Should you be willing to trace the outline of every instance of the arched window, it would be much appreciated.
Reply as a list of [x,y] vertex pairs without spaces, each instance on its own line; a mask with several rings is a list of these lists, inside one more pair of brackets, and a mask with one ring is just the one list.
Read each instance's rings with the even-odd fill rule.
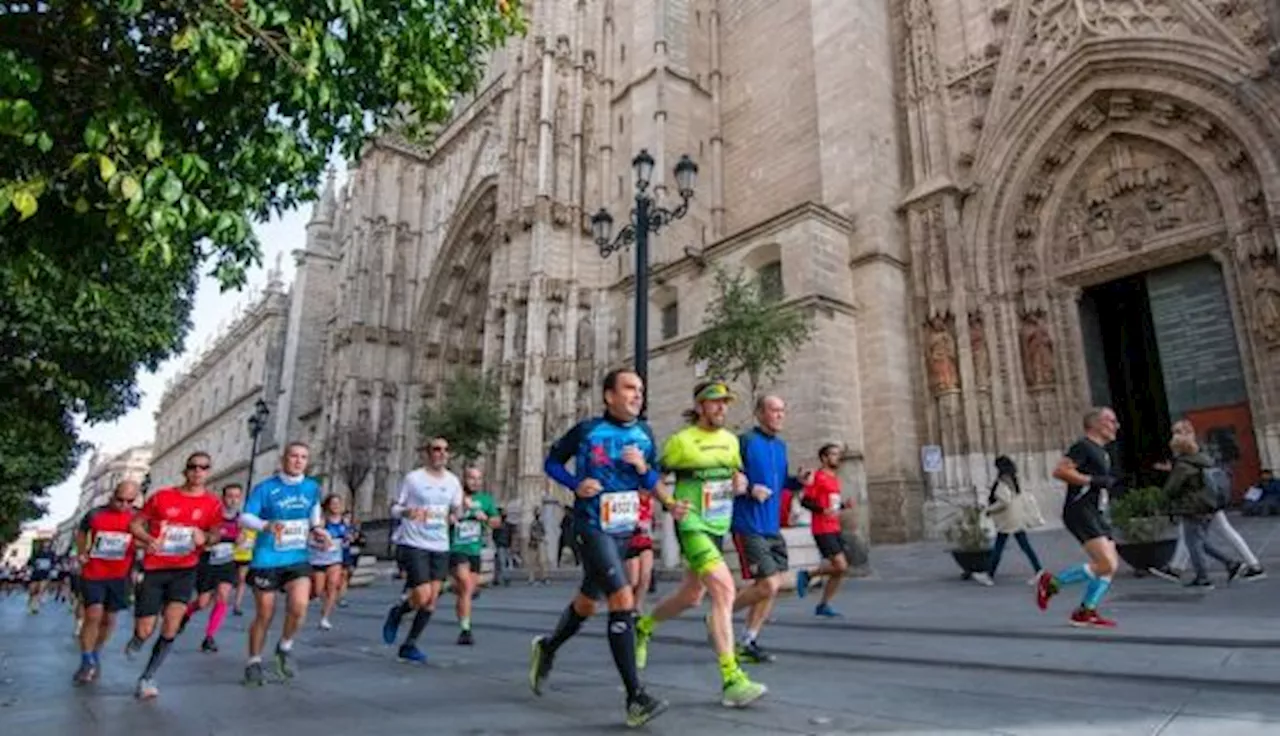
[[743,258],[742,263],[743,267],[749,271],[754,271],[759,285],[762,297],[767,301],[781,301],[785,295],[782,265],[781,250],[777,243],[768,243],[759,246],[754,249]]

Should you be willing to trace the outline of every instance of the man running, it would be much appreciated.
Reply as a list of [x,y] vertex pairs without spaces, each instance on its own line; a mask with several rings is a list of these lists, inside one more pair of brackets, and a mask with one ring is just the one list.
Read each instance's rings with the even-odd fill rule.
[[726,384],[719,382],[699,382],[694,391],[695,408],[685,416],[695,422],[668,438],[661,457],[662,470],[676,474],[675,498],[681,504],[672,511],[677,523],[677,535],[686,570],[681,586],[656,606],[652,613],[641,617],[637,626],[637,659],[640,666],[646,665],[648,644],[658,624],[700,604],[707,592],[711,597],[711,612],[706,618],[709,635],[715,651],[722,680],[722,704],[728,707],[745,707],[765,694],[768,688],[749,679],[735,656],[732,618],[736,585],[721,553],[723,537],[731,527],[734,497],[748,492],[748,480],[742,470],[739,439],[724,428],[728,405],[734,397]]
[[324,542],[314,541],[310,548],[309,557],[312,573],[312,591],[314,596],[322,599],[321,619],[318,627],[325,632],[333,628],[330,619],[343,593],[345,584],[344,557],[350,541],[351,530],[344,518],[342,498],[336,494],[329,494],[322,503],[323,522],[327,538]]
[[133,505],[139,491],[138,483],[124,480],[117,485],[107,505],[89,511],[81,521],[76,534],[75,545],[82,564],[79,594],[83,608],[83,623],[79,632],[81,663],[74,677],[76,684],[87,684],[96,680],[100,673],[100,652],[113,630],[117,612],[128,607],[131,566],[133,562],[133,537],[129,530],[135,512]]
[[392,507],[392,516],[402,518],[393,538],[400,562],[405,572],[408,597],[391,606],[383,626],[383,640],[389,646],[395,643],[403,617],[411,611],[415,612],[408,635],[397,652],[401,661],[423,665],[428,658],[416,645],[432,615],[449,568],[450,528],[461,512],[463,493],[459,479],[446,468],[449,455],[448,440],[436,436],[423,445],[424,466],[408,473],[401,482],[396,500]]
[[485,528],[496,529],[502,524],[499,514],[491,495],[481,490],[483,486],[483,476],[479,468],[471,467],[464,471],[464,491],[461,514],[453,530],[449,562],[456,598],[456,614],[461,629],[456,644],[469,646],[474,644],[471,626],[472,600],[478,589],[481,569],[481,555],[485,541]]
[[801,502],[802,506],[812,512],[811,531],[822,561],[814,571],[802,569],[797,572],[797,596],[804,599],[812,577],[826,577],[821,601],[815,608],[815,616],[831,618],[841,617],[830,605],[839,589],[849,565],[849,559],[842,534],[840,514],[848,504],[842,500],[840,480],[837,474],[842,460],[842,448],[829,442],[820,448],[818,456],[821,467],[808,478]]
[[320,505],[321,490],[317,482],[305,475],[309,460],[309,447],[302,442],[292,442],[285,446],[279,471],[252,488],[239,522],[258,532],[249,574],[254,593],[255,615],[249,630],[248,658],[243,682],[249,686],[261,686],[265,683],[261,653],[274,616],[277,592],[284,591],[286,598],[286,608],[281,637],[275,649],[275,663],[278,676],[288,679],[296,675],[292,652],[294,637],[304,623],[311,590],[308,542],[327,543],[329,538],[322,524]]
[[[625,575],[624,557],[638,521],[639,493],[660,491],[661,479],[656,467],[655,441],[647,423],[638,418],[644,403],[644,387],[641,377],[632,370],[621,369],[608,372],[603,381],[603,398],[606,408],[603,416],[582,420],[552,445],[543,466],[550,479],[574,491],[573,524],[575,543],[582,560],[583,578],[580,589],[561,616],[553,634],[533,639],[529,680],[533,692],[540,696],[557,652],[595,612],[597,598],[606,597],[609,612],[608,641],[614,662],[626,691],[626,724],[631,727],[643,725],[667,709],[667,702],[652,697],[640,685],[636,659],[635,604],[632,589]],[[566,465],[571,459],[575,467],[571,474]]]
[[200,548],[218,542],[218,531],[222,520],[221,501],[204,487],[211,468],[211,456],[203,452],[196,452],[188,456],[184,471],[184,486],[161,489],[152,494],[130,524],[130,531],[146,551],[143,560],[143,578],[136,601],[134,635],[126,648],[126,654],[130,656],[137,652],[155,629],[157,615],[163,615],[160,635],[154,646],[147,664],[137,683],[136,696],[140,699],[152,699],[159,695],[154,678],[176,637],[195,585],[200,557]]
[[753,583],[737,593],[733,610],[748,609],[742,643],[738,649],[739,656],[748,662],[761,663],[774,661],[774,656],[759,645],[758,636],[772,609],[782,582],[782,576],[788,569],[788,550],[781,532],[781,505],[784,490],[796,491],[803,487],[789,473],[786,443],[780,437],[785,415],[785,404],[779,396],[765,395],[758,399],[755,406],[756,426],[740,437],[740,453],[750,491],[734,496],[732,528],[734,544],[739,555],[742,578]]
[[225,618],[236,576],[234,560],[234,545],[240,534],[239,517],[244,495],[243,488],[238,484],[227,484],[222,490],[222,514],[218,541],[205,549],[201,556],[196,579],[197,597],[189,603],[178,633],[183,632],[193,616],[213,603],[201,649],[205,653],[216,653],[218,649],[215,638]]
[[57,558],[50,540],[38,540],[33,543],[34,550],[28,562],[29,575],[28,590],[28,609],[31,615],[38,614],[42,597],[49,582],[54,577]]
[[1118,563],[1116,548],[1110,536],[1110,526],[1106,513],[1109,503],[1109,491],[1117,485],[1117,479],[1110,474],[1112,461],[1105,447],[1116,439],[1119,424],[1113,409],[1104,407],[1092,409],[1085,414],[1083,422],[1085,436],[1072,445],[1053,471],[1053,477],[1067,484],[1063,513],[1064,526],[1081,542],[1090,562],[1074,566],[1056,575],[1043,571],[1037,578],[1037,605],[1042,611],[1047,609],[1049,600],[1064,586],[1088,581],[1080,606],[1071,615],[1070,620],[1073,626],[1111,628],[1117,626],[1114,621],[1103,617],[1097,612],[1098,605],[1109,588]]

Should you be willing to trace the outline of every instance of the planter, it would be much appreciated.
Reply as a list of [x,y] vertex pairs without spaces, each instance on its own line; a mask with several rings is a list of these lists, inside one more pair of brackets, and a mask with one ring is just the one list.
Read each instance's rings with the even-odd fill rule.
[[991,549],[987,548],[980,550],[968,550],[952,549],[951,554],[956,563],[961,567],[963,579],[969,579],[975,572],[984,572],[988,569]]
[[1142,542],[1117,542],[1117,552],[1121,558],[1140,575],[1145,575],[1149,569],[1162,567],[1168,564],[1176,551],[1177,538]]

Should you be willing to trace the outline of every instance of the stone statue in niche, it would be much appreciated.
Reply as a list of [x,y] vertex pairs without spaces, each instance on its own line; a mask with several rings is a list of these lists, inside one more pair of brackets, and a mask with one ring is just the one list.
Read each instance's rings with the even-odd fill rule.
[[506,328],[506,315],[504,310],[500,309],[494,311],[492,319],[494,347],[494,353],[500,361],[503,357]]
[[594,357],[594,333],[589,310],[584,308],[580,310],[576,339],[576,355],[578,359],[590,359]]
[[1269,344],[1280,344],[1280,274],[1277,270],[1274,257],[1250,257],[1251,277],[1255,287],[1254,298],[1255,328],[1264,341]]
[[564,331],[564,326],[559,307],[552,306],[547,317],[547,357],[553,359],[560,359],[563,353]]
[[926,357],[930,387],[936,395],[957,390],[959,386],[959,376],[957,366],[957,347],[952,331],[953,318],[949,315],[935,315],[926,322]]
[[973,357],[976,384],[980,388],[986,388],[990,386],[991,376],[991,363],[989,349],[986,338],[982,314],[976,311],[970,313],[968,320],[970,344]]
[[527,328],[527,305],[521,305],[517,307],[517,314],[516,331],[513,337],[514,347],[514,355],[518,358],[523,356],[526,350]]
[[548,383],[543,414],[543,435],[549,440],[555,437],[557,429],[556,420],[560,412],[560,386],[556,383]]
[[568,93],[565,86],[561,85],[557,92],[553,122],[554,139],[557,147],[566,145],[572,133],[568,123]]
[[1041,309],[1022,314],[1022,324],[1020,332],[1020,340],[1025,380],[1028,388],[1038,388],[1052,386],[1056,381],[1056,370],[1054,364],[1054,346],[1047,322],[1046,314]]
[[391,313],[389,322],[392,329],[403,329],[403,317],[407,287],[408,271],[407,265],[409,249],[412,245],[412,235],[404,228],[397,234],[395,256],[394,254],[390,302]]

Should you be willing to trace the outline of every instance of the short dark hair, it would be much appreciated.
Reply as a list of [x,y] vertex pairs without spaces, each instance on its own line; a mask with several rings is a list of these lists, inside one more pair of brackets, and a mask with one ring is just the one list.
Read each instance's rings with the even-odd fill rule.
[[625,374],[631,374],[639,377],[639,373],[634,368],[617,368],[607,372],[604,377],[602,383],[602,397],[605,392],[617,390],[619,378]]
[[820,460],[831,450],[840,450],[841,446],[836,443],[824,443],[819,449],[817,455]]
[[310,448],[308,444],[304,442],[295,440],[287,443],[284,448],[283,453],[286,454],[295,447],[301,448],[309,452]]
[[238,483],[229,483],[223,486],[221,490],[221,494],[225,495],[227,491],[233,489],[237,489],[243,491],[244,489],[242,485]]
[[201,456],[212,464],[212,457],[207,451],[198,450],[189,454],[184,462],[184,466],[189,466],[193,460]]

